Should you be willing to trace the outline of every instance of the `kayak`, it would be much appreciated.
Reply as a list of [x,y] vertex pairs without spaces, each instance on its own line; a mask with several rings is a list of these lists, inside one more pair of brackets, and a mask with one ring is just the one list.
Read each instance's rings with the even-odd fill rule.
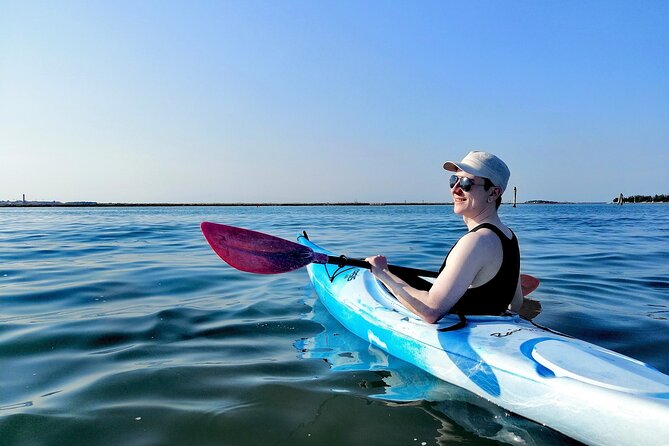
[[[583,443],[594,445],[669,445],[669,376],[642,362],[592,344],[537,325],[512,313],[502,316],[467,316],[464,322],[455,315],[448,315],[434,324],[428,324],[407,309],[365,268],[312,263],[306,267],[313,286],[322,303],[337,320],[352,333],[394,356],[418,367],[440,379],[469,391],[509,411],[551,428]],[[297,241],[319,253],[332,254],[301,235]]]

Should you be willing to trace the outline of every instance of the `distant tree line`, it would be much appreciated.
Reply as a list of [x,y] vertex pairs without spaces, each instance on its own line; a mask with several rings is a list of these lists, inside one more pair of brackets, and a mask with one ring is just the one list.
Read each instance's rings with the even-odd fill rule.
[[[647,195],[639,195],[629,196],[623,197],[623,203],[664,203],[669,202],[669,195],[665,194],[657,194],[653,196]],[[613,199],[614,204],[619,202],[619,196]]]

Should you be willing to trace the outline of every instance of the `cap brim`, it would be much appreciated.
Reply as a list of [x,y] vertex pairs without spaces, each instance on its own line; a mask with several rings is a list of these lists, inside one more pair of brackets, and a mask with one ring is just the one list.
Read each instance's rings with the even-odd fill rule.
[[454,172],[461,171],[465,172],[472,175],[478,176],[485,177],[485,176],[480,170],[462,162],[459,165],[452,161],[447,161],[449,162],[444,163],[443,168],[446,170]]
[[456,172],[459,170],[462,170],[458,165],[451,161],[447,161],[449,162],[444,163],[443,167],[444,169],[449,171]]

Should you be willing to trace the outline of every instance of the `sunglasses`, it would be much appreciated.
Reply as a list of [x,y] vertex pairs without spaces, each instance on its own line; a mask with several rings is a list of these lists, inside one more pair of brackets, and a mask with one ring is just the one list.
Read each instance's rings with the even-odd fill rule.
[[471,179],[467,177],[460,177],[456,175],[452,175],[449,180],[449,184],[451,189],[455,187],[455,185],[459,183],[460,188],[464,191],[467,192],[471,190],[472,186],[485,186],[485,184],[477,184]]

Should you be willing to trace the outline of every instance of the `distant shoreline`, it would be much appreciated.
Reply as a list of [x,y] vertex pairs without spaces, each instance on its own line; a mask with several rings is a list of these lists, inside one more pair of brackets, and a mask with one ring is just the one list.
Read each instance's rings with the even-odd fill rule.
[[349,202],[335,202],[331,203],[327,202],[301,203],[67,203],[56,202],[52,203],[0,203],[0,207],[266,207],[325,206],[388,206],[405,205],[410,206],[427,205],[431,206],[438,205],[452,205],[452,203],[402,202],[393,203]]
[[[303,203],[107,203],[85,202],[0,202],[0,208],[51,208],[60,207],[73,208],[102,208],[125,207],[274,207],[329,206],[453,206],[452,202],[325,202]],[[518,203],[518,205],[531,205],[542,204],[547,205],[584,204],[607,204],[607,202],[561,202],[541,200],[531,200],[526,202]],[[508,202],[503,204],[507,206],[512,206],[512,203]]]

